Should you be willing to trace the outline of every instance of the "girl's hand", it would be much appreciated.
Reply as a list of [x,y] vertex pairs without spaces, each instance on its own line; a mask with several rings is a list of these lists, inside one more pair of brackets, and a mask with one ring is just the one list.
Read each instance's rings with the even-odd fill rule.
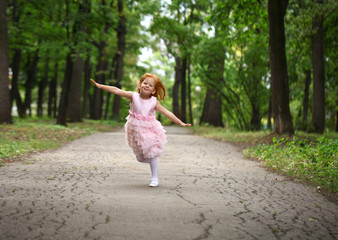
[[192,124],[182,123],[181,126],[184,127],[188,127],[192,126]]
[[100,88],[100,84],[97,83],[92,79],[89,80],[98,88]]

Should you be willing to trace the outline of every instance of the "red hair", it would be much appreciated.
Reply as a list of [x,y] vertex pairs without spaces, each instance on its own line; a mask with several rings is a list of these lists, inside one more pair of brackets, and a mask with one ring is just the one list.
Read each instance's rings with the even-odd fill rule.
[[[154,83],[155,85],[154,87],[156,91],[152,96],[157,97],[155,98],[159,98],[163,101],[166,95],[166,91],[164,86],[162,82],[159,77],[153,74],[147,73],[145,73],[141,78],[139,82],[139,85],[141,85],[144,80],[149,77],[154,79]],[[140,93],[140,89],[138,89],[138,93]]]

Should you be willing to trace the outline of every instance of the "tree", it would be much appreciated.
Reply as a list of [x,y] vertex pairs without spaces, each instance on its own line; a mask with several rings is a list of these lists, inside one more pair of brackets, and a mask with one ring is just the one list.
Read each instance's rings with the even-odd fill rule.
[[294,134],[294,130],[289,105],[289,90],[285,45],[284,18],[289,0],[268,0],[269,31],[269,44],[270,62],[271,78],[272,100],[272,111],[274,122],[274,129],[275,133],[280,134],[286,133],[291,135]]
[[73,65],[71,76],[71,81],[69,95],[69,103],[67,109],[67,116],[70,122],[82,122],[81,106],[82,84],[84,68],[84,63],[82,55],[81,55],[83,51],[81,47],[81,36],[85,36],[84,31],[85,26],[84,25],[84,21],[88,16],[90,9],[90,3],[86,0],[79,4],[77,18],[75,21],[73,34],[75,35],[73,44],[76,49],[75,58]]
[[[18,81],[20,68],[21,61],[22,51],[19,47],[16,47],[14,51],[13,57],[11,65],[13,74],[12,79],[11,85],[12,87],[10,92],[11,100],[11,110],[13,105],[14,100],[16,101],[16,105],[18,110],[19,117],[21,117],[21,118],[25,116],[25,111],[19,91],[19,85]],[[19,31],[20,33],[20,21],[19,23],[21,12],[22,6],[19,4],[17,4],[17,1],[12,1],[11,6],[13,10],[12,11],[12,23]]]
[[37,72],[37,68],[39,60],[39,49],[37,48],[34,53],[32,58],[29,58],[29,60],[27,63],[27,77],[25,85],[25,95],[24,108],[25,114],[27,114],[27,110],[30,117],[32,114],[31,104],[32,102],[32,91],[34,86],[36,82]]
[[[335,128],[336,112],[336,98],[337,92],[336,75],[337,61],[337,46],[336,42],[338,13],[337,15],[338,2],[329,0],[322,1],[302,0],[297,1],[290,1],[285,19],[286,25],[286,33],[288,40],[286,45],[287,53],[290,88],[290,95],[291,99],[290,104],[293,110],[292,115],[296,115],[296,108],[298,112],[296,125],[299,129],[318,132],[321,132],[325,127],[333,130]],[[313,84],[310,90],[309,85],[312,81],[313,77]],[[321,126],[321,130],[314,125]],[[303,98],[303,103],[298,100]],[[310,119],[308,122],[308,114]],[[311,114],[313,118],[311,122]]]
[[[116,29],[117,33],[117,41],[118,39],[117,47],[118,45],[117,51],[115,56],[116,62],[115,74],[116,84],[120,89],[122,87],[121,86],[123,75],[124,57],[125,53],[126,37],[126,19],[125,14],[123,8],[123,0],[118,0],[118,14],[119,18],[118,25]],[[115,120],[119,120],[120,107],[121,97],[117,95],[114,96],[113,115],[113,119]]]
[[207,87],[207,91],[204,103],[203,111],[200,119],[200,123],[207,123],[214,126],[224,127],[222,116],[222,103],[221,92],[223,88],[221,87],[224,81],[224,71],[225,51],[222,43],[219,38],[219,32],[216,28],[216,33],[214,39],[210,39],[205,47],[208,51],[211,56],[205,64],[207,70],[205,73],[205,84]]
[[54,73],[52,78],[50,82],[49,81],[48,99],[48,116],[51,117],[53,116],[55,119],[57,112],[57,88],[58,70],[58,62],[56,62],[54,66]]
[[[324,59],[324,49],[323,40],[324,34],[323,23],[324,19],[323,15],[317,13],[313,17],[312,26],[314,33],[312,37],[312,58],[313,80],[313,86],[312,109],[312,126],[314,131],[318,133],[323,133],[325,124],[325,87],[324,82],[325,82]],[[315,1],[320,4],[323,2],[320,0]]]
[[197,44],[199,40],[199,36],[196,36],[196,32],[200,31],[200,25],[203,19],[195,13],[205,11],[205,1],[200,1],[196,2],[187,0],[179,0],[171,2],[173,3],[169,5],[164,4],[159,13],[154,15],[154,21],[151,27],[151,31],[159,37],[163,41],[170,56],[174,58],[175,64],[174,86],[172,92],[173,102],[172,106],[174,114],[179,117],[182,121],[187,122],[186,106],[187,92],[190,93],[190,89],[187,90],[187,74],[190,62],[189,60],[193,50],[193,46]]
[[45,61],[45,67],[43,76],[41,80],[39,81],[38,86],[38,93],[37,110],[37,116],[42,116],[43,114],[43,109],[44,95],[44,91],[46,87],[48,82],[49,64],[49,60],[48,51],[47,54]]
[[10,102],[9,81],[9,73],[8,75],[9,67],[9,46],[8,37],[7,14],[7,1],[0,1],[0,19],[1,17],[0,24],[0,103],[1,101],[0,108],[0,123],[11,123],[12,119],[11,120]]
[[[64,79],[63,79],[61,95],[60,97],[59,104],[57,119],[57,124],[65,126],[67,126],[67,107],[68,103],[69,91],[71,83],[71,76],[72,72],[73,64],[72,56],[74,52],[74,49],[70,46],[68,46],[69,48],[66,59],[66,66],[64,74]],[[65,27],[66,29],[67,43],[70,44],[71,42],[71,35],[72,33],[70,29],[70,21],[69,17],[70,13],[70,6],[69,1],[66,1],[66,10],[65,15],[66,23]],[[78,30],[75,26],[73,30],[73,35]]]
[[[107,51],[109,30],[112,28],[111,17],[111,10],[107,1],[103,1],[99,5],[99,10],[103,13],[100,13],[99,19],[103,22],[102,26],[103,28],[99,27],[99,34],[98,39],[92,41],[94,46],[96,46],[98,53],[95,75],[96,81],[101,84],[105,84],[106,78],[106,73],[108,66],[108,60]],[[102,115],[103,99],[103,91],[95,87],[94,91],[94,95],[92,100],[91,107],[90,115],[93,120],[101,119]]]

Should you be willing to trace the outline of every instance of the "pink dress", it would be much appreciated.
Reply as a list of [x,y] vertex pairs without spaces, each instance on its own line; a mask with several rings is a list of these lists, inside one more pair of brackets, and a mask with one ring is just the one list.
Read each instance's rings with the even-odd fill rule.
[[155,106],[157,101],[156,97],[152,97],[149,99],[145,100],[140,97],[139,93],[134,92],[132,96],[129,113],[126,124],[125,123],[126,140],[128,144],[132,149],[138,160],[145,163],[147,159],[154,158],[160,156],[164,149],[164,144],[167,142],[164,128],[158,120],[156,120],[156,113]]

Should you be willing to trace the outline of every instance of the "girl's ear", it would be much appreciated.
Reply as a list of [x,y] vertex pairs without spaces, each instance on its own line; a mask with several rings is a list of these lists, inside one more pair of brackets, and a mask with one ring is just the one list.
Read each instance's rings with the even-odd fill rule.
[[156,92],[156,88],[152,93],[153,96]]
[[141,83],[139,81],[138,85],[138,89],[140,89]]

